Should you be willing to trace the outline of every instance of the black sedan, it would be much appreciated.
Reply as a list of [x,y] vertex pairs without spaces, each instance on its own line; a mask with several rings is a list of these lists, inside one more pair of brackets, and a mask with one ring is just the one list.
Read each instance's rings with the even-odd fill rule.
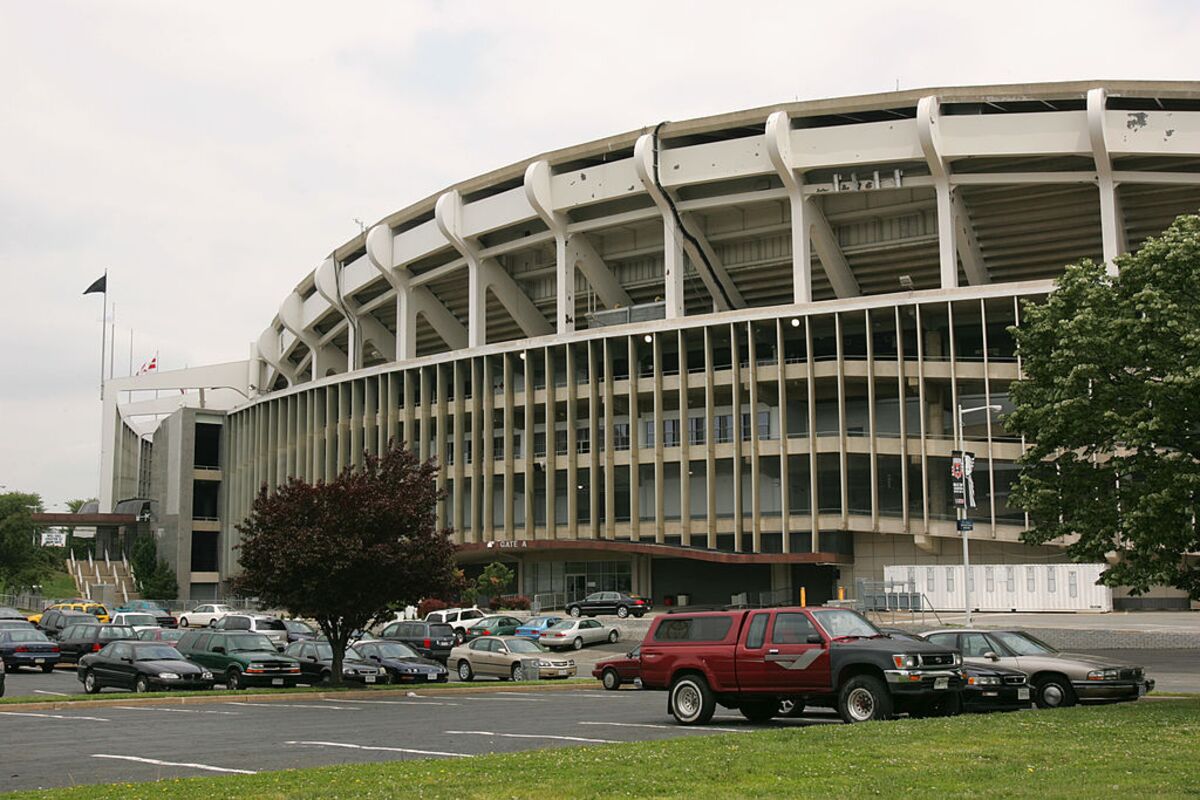
[[303,620],[295,619],[282,620],[287,630],[287,638],[290,643],[300,641],[304,641],[318,638],[319,635],[316,629]]
[[77,676],[88,694],[97,694],[105,686],[133,690],[140,693],[161,689],[168,690],[211,689],[215,678],[209,670],[187,660],[173,647],[165,643],[122,640],[111,642],[97,652],[82,656],[79,662]]
[[962,670],[967,676],[961,696],[962,710],[967,712],[1008,711],[1027,709],[1031,704],[1031,694],[1026,673],[998,666],[979,666],[972,664],[964,664]]
[[61,656],[59,646],[47,638],[45,634],[37,629],[0,629],[0,658],[10,672],[21,666],[39,667],[43,672],[51,672]]
[[[308,640],[291,643],[283,653],[300,661],[301,673],[301,681],[311,685],[328,684],[331,680],[333,661],[332,646],[326,641],[317,641]],[[363,658],[352,648],[347,648],[342,663],[342,681],[366,684],[387,683],[387,673],[377,665]]]
[[0,630],[9,630],[13,629],[30,630],[36,630],[36,625],[23,618],[19,620],[15,619],[0,619]]
[[0,620],[16,620],[27,621],[26,616],[16,609],[9,607],[0,607]]
[[583,599],[568,604],[565,611],[573,617],[605,615],[614,614],[622,619],[631,615],[640,618],[651,609],[651,602],[639,596],[613,591],[603,591],[590,594]]
[[392,683],[423,683],[448,681],[448,669],[440,662],[422,657],[410,647],[400,642],[386,641],[373,641],[356,644],[353,648],[360,658],[383,667],[390,677]]

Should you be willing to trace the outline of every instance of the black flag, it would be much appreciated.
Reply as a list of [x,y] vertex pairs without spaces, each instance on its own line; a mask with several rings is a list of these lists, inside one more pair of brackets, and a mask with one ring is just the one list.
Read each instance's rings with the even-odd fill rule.
[[106,274],[93,282],[83,293],[85,295],[91,293],[106,293],[107,275]]

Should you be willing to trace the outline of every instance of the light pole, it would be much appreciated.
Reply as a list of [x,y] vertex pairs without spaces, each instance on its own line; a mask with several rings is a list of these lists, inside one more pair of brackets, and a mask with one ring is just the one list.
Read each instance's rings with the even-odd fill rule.
[[1001,406],[992,404],[964,409],[960,404],[957,408],[957,449],[964,460],[964,468],[963,481],[964,485],[963,504],[957,508],[958,527],[962,536],[963,560],[964,571],[963,580],[965,603],[965,627],[972,628],[969,548],[968,539],[969,532],[963,521],[967,519],[967,504],[970,498],[966,490],[966,482],[968,478],[965,469],[964,436],[963,418],[965,414],[983,411],[991,412],[1001,410]]

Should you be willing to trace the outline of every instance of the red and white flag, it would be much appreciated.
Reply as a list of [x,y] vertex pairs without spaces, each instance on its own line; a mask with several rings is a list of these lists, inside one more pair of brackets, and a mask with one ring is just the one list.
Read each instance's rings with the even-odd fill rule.
[[152,371],[157,371],[157,352],[153,357],[143,364],[139,369],[137,374],[140,375]]

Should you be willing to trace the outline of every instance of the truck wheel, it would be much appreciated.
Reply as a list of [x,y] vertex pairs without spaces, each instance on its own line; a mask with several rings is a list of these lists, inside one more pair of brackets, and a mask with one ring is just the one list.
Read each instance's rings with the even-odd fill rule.
[[678,679],[671,687],[669,698],[670,711],[678,723],[685,725],[704,724],[710,721],[715,711],[716,703],[714,695],[703,677],[689,674]]
[[846,723],[855,723],[889,719],[892,714],[892,699],[883,681],[873,675],[857,675],[845,681],[838,694],[838,713]]
[[1039,678],[1035,684],[1034,698],[1037,706],[1042,709],[1074,706],[1077,700],[1068,680],[1063,677],[1055,675],[1051,675]]
[[780,705],[778,701],[772,700],[760,702],[744,703],[739,709],[743,716],[750,721],[756,723],[761,723],[766,722],[773,718],[778,713]]
[[778,709],[775,716],[790,718],[795,718],[803,716],[806,706],[802,700],[788,699],[784,699],[779,702]]
[[622,682],[619,675],[615,669],[609,668],[604,670],[601,678],[603,687],[607,690],[618,690]]
[[225,679],[226,689],[236,691],[241,690],[245,688],[242,682],[242,676],[240,671],[236,668],[230,668],[227,673]]

